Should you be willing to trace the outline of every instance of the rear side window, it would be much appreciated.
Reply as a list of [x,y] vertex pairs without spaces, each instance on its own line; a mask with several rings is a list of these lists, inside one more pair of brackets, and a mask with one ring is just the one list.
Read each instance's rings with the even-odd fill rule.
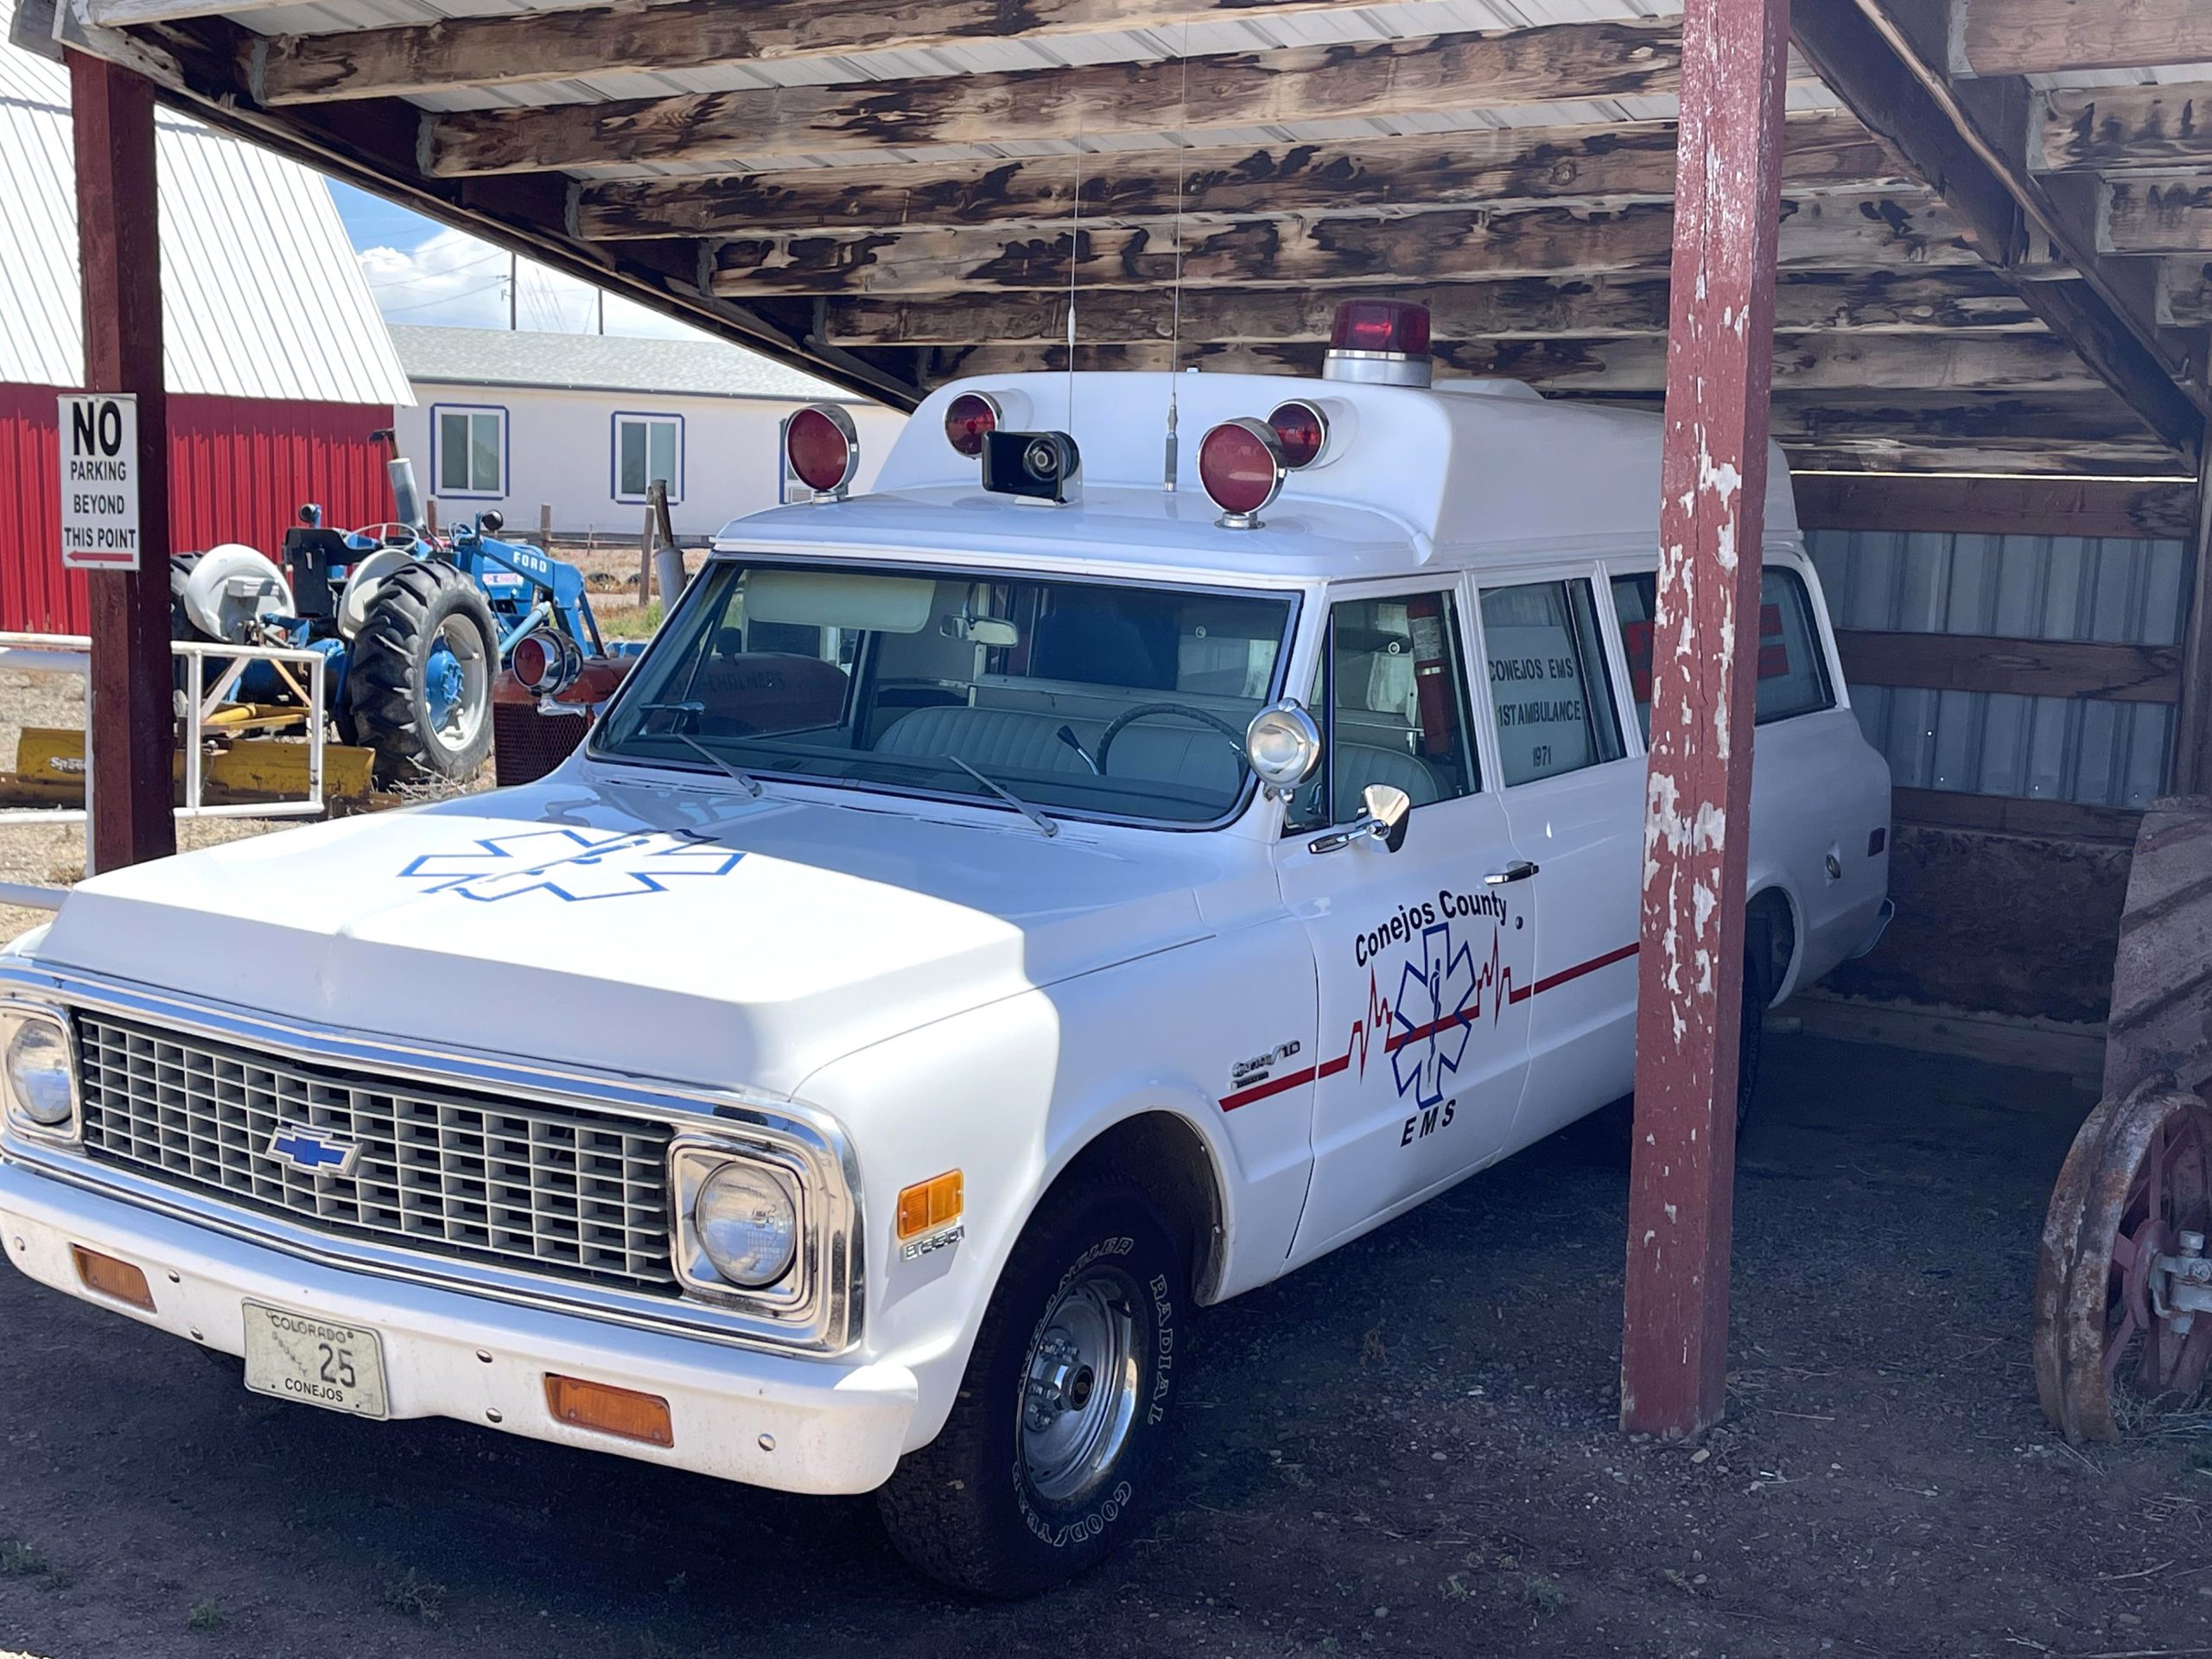
[[1503,782],[1509,786],[1564,774],[1623,757],[1624,748],[1601,645],[1590,582],[1580,580],[1542,582],[1485,590],[1481,600],[1487,668],[1497,721]]
[[[1757,721],[1764,724],[1831,708],[1835,701],[1805,583],[1797,571],[1770,565],[1762,573],[1756,702]],[[1638,720],[1648,741],[1652,677],[1656,573],[1615,576],[1612,588]]]

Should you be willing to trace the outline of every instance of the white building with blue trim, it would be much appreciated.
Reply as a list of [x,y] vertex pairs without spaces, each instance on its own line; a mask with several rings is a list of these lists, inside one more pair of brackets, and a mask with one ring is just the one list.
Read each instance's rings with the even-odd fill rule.
[[860,429],[862,453],[859,486],[866,488],[904,416],[732,345],[721,342],[432,327],[395,327],[390,331],[417,402],[397,411],[397,436],[444,524],[496,507],[518,533],[534,533],[547,506],[556,533],[634,536],[640,528],[651,481],[668,483],[672,525],[680,537],[707,537],[731,519],[778,502],[779,423],[794,409],[816,401],[843,404]]

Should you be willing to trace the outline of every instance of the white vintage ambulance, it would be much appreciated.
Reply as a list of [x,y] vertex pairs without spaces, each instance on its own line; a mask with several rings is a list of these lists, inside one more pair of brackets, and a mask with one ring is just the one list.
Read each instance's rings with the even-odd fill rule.
[[[1326,377],[1014,375],[941,390],[911,420],[868,496],[847,496],[857,453],[839,410],[804,410],[785,430],[794,503],[733,524],[578,753],[537,785],[242,842],[91,880],[0,963],[0,1241],[22,1273],[219,1355],[267,1395],[372,1419],[439,1415],[779,1490],[878,1494],[896,1545],[926,1573],[992,1595],[1033,1592],[1098,1560],[1156,1501],[1193,1310],[1280,1277],[1621,1096],[1630,1088],[1659,490],[1659,422],[1477,380],[1428,385],[1424,315],[1371,301],[1348,308]],[[1871,943],[1886,917],[1887,772],[1854,722],[1777,455],[1760,611],[1745,1050],[1755,1061],[1760,1010]]]

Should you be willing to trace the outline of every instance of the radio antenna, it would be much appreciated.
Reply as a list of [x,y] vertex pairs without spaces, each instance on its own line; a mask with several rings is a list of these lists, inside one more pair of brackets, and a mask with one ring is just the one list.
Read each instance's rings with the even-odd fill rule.
[[1080,252],[1081,193],[1083,185],[1082,118],[1079,113],[1075,137],[1074,192],[1068,262],[1069,269],[1066,329],[1067,429],[1071,437],[1074,435],[1077,327],[1077,282]]
[[1169,395],[1164,454],[1163,493],[1172,494],[1177,492],[1179,472],[1179,329],[1181,290],[1183,283],[1183,237],[1188,140],[1188,18],[1185,16],[1179,48],[1181,76],[1180,109],[1177,142],[1177,178],[1172,287],[1171,353],[1169,372]]

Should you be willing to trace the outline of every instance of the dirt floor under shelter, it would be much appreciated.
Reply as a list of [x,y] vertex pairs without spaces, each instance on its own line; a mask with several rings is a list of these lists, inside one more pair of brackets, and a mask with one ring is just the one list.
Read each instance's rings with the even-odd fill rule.
[[1614,1427],[1625,1173],[1602,1148],[1555,1139],[1292,1278],[1204,1314],[1181,1425],[1182,1477],[1132,1548],[1077,1587],[1024,1606],[974,1605],[912,1579],[886,1545],[868,1501],[791,1499],[445,1422],[360,1423],[255,1396],[183,1344],[0,1273],[0,1647],[54,1659],[180,1656],[744,1656],[1510,1654],[2143,1656],[2212,1653],[2212,1428],[2172,1419],[2119,1447],[2070,1452],[2043,1424],[2029,1375],[2029,1299],[2044,1198],[2087,1099],[2056,1078],[1799,1036],[1776,1039],[1740,1174],[1730,1415],[1699,1446],[1629,1442]]

